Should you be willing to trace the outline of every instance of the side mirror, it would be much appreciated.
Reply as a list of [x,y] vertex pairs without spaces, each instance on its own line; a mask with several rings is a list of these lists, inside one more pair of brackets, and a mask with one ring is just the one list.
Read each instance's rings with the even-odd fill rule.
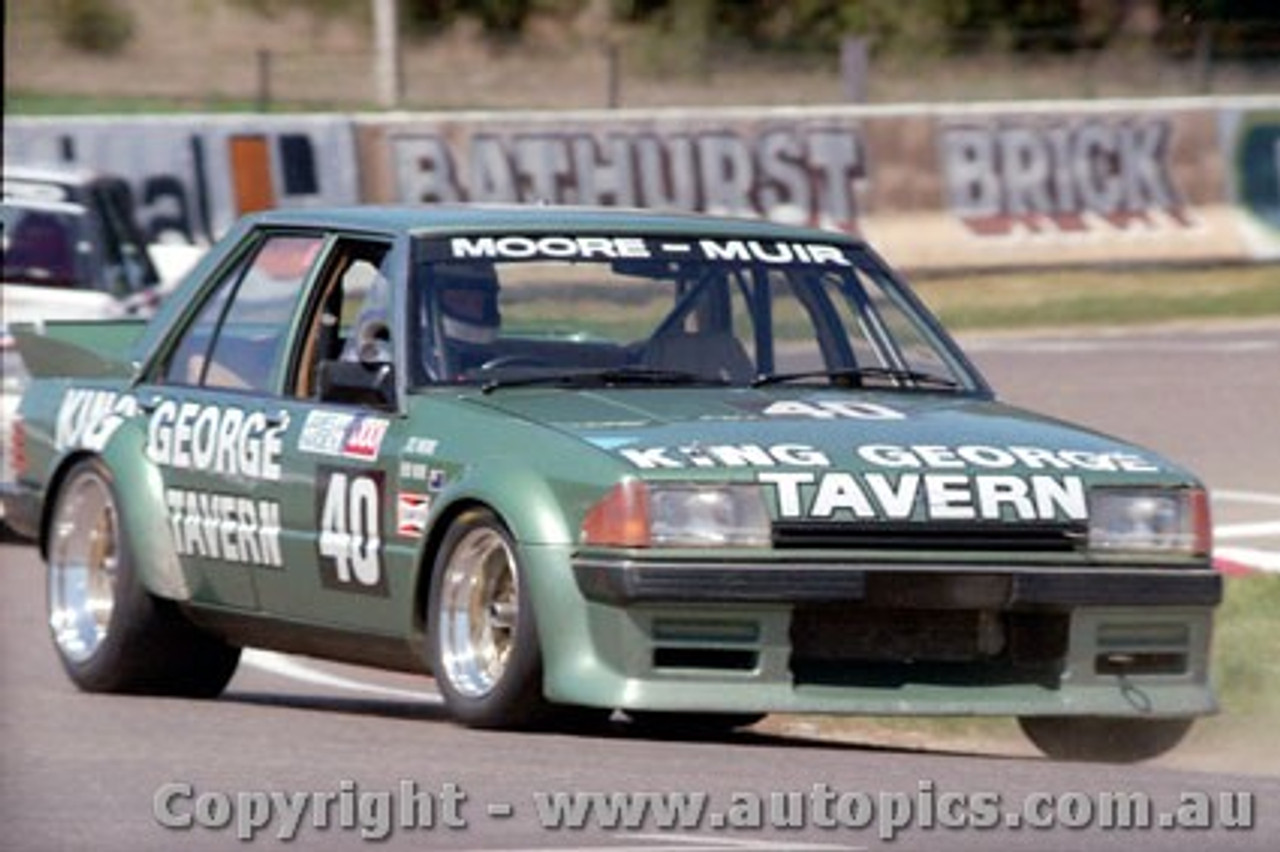
[[318,366],[317,382],[320,401],[369,406],[387,409],[393,408],[395,403],[395,388],[394,369],[390,363],[366,363],[338,360],[323,360]]

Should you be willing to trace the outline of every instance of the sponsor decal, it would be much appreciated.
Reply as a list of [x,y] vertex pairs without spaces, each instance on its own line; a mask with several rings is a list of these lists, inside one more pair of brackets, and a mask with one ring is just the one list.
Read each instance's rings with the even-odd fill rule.
[[874,468],[904,471],[896,474],[874,469],[866,472],[761,471],[756,479],[774,491],[779,517],[784,519],[991,520],[995,521],[1084,520],[1088,517],[1086,486],[1081,476],[1044,472],[1023,475],[970,472],[1007,469],[1018,466],[1036,471],[1156,472],[1160,468],[1137,453],[1125,451],[1102,452],[1023,446],[998,447],[985,445],[878,445],[857,446],[855,456]]
[[408,460],[401,460],[399,467],[399,475],[401,480],[422,482],[426,484],[427,489],[432,492],[439,492],[444,486],[446,478],[444,469],[429,467],[427,463]]
[[1113,451],[1103,452],[1023,446],[998,447],[983,445],[966,445],[955,447],[940,445],[860,445],[855,453],[866,462],[883,467],[909,469],[961,469],[967,466],[990,469],[1006,469],[1020,464],[1030,469],[1077,470],[1112,472],[1151,473],[1160,471],[1159,466],[1137,453],[1129,451]]
[[322,466],[319,471],[316,513],[320,578],[323,586],[330,589],[387,597],[389,589],[382,556],[382,511],[385,491],[382,471],[350,471]]
[[827,472],[820,476],[808,471],[771,471],[758,473],[758,481],[773,488],[780,518],[822,520],[860,519],[903,520],[918,518],[933,520],[1086,520],[1087,504],[1085,483],[1077,476],[1032,475],[1026,478],[1013,475],[978,475],[931,473],[906,473],[896,476],[883,473]]
[[646,470],[693,468],[745,468],[782,466],[801,467],[828,467],[831,463],[825,452],[805,444],[778,444],[766,446],[755,444],[722,444],[708,445],[694,443],[677,447],[622,448],[620,454],[638,468]]
[[397,534],[403,537],[418,538],[425,534],[428,518],[432,503],[432,497],[427,494],[400,492],[397,496]]
[[403,448],[403,453],[411,455],[417,455],[430,457],[435,455],[439,446],[439,441],[435,439],[425,438],[415,436],[407,438]]
[[768,417],[789,418],[804,418],[822,420],[844,419],[861,420],[894,420],[905,419],[906,415],[888,406],[877,403],[842,400],[820,400],[814,401],[784,400],[771,403],[760,412]]
[[351,430],[343,447],[343,456],[368,460],[377,460],[382,442],[390,422],[384,419],[363,417],[358,419],[353,424]]
[[60,403],[56,419],[54,441],[57,450],[84,449],[100,452],[125,420],[137,414],[138,404],[134,396],[113,391],[79,388],[70,388],[64,395]]
[[401,480],[425,480],[429,473],[429,468],[426,462],[417,462],[405,459],[401,459],[399,466],[399,476]]
[[166,492],[172,535],[178,553],[183,556],[200,557],[234,563],[270,567],[283,567],[280,543],[280,505],[273,500],[253,500],[243,496],[170,488]]
[[288,426],[288,417],[283,412],[273,417],[262,411],[250,411],[230,406],[203,405],[195,402],[180,402],[171,399],[159,401],[148,420],[148,457],[156,464],[167,467],[198,470],[238,478],[278,481],[281,476],[282,437]]
[[388,419],[361,415],[316,410],[309,412],[298,441],[298,450],[320,455],[351,458],[370,461],[378,459],[381,445],[389,425]]
[[[853,520],[1083,520],[1087,518],[1086,485],[1078,472],[1153,473],[1161,468],[1140,454],[1124,450],[1103,452],[1030,446],[869,444],[853,448],[852,455],[865,470],[852,471],[832,470],[833,461],[827,452],[807,444],[690,444],[674,447],[630,447],[618,449],[620,455],[640,470],[721,469],[757,469],[756,479],[774,495],[780,519]],[[1000,473],[1016,467],[1027,473]]]

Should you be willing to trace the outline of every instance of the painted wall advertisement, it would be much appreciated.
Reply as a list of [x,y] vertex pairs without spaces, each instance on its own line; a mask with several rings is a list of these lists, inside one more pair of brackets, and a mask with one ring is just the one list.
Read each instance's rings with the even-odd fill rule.
[[368,202],[431,203],[479,202],[612,205],[757,217],[865,235],[896,264],[910,269],[1263,259],[1280,257],[1280,98],[1073,102],[995,105],[503,113],[9,120],[4,130],[9,160],[69,162],[124,174],[133,182],[140,219],[151,232],[199,242],[222,233],[239,214],[264,207]]
[[356,157],[350,120],[333,116],[203,116],[9,119],[4,123],[5,162],[68,166],[118,174],[130,181],[137,220],[153,239],[205,244],[225,233],[241,214],[271,207],[294,207],[357,203]]

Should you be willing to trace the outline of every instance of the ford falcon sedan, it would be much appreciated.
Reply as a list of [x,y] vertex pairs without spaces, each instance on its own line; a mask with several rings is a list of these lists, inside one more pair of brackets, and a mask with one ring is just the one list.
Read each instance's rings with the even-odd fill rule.
[[37,537],[48,564],[48,624],[68,676],[85,691],[217,696],[231,679],[244,646],[430,674],[453,717],[470,726],[527,728],[602,715],[660,729],[724,731],[774,713],[1014,716],[1041,750],[1056,758],[1133,762],[1166,752],[1216,703],[1207,674],[1212,615],[1222,584],[1211,565],[1207,492],[1192,474],[1148,450],[1004,404],[905,284],[865,242],[843,234],[734,219],[554,207],[365,207],[253,214],[239,222],[150,321],[56,323],[17,334],[34,379],[22,403],[11,521]]

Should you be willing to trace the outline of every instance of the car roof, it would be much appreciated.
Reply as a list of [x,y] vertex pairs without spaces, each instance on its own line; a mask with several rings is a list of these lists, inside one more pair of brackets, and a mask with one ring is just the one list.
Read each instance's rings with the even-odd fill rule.
[[69,187],[83,186],[110,176],[87,168],[72,165],[16,164],[5,162],[0,173],[4,181],[47,184]]
[[860,242],[846,233],[780,224],[764,220],[612,207],[607,208],[540,205],[479,205],[369,205],[265,211],[248,216],[255,224],[270,226],[298,226],[387,231],[422,236],[438,233],[477,232],[500,233],[523,232],[547,233],[564,231],[651,234],[696,234],[708,236],[813,241]]
[[18,210],[57,213],[73,216],[85,216],[88,212],[87,208],[80,202],[60,200],[49,200],[42,198],[15,198],[5,197],[0,205],[7,210]]

